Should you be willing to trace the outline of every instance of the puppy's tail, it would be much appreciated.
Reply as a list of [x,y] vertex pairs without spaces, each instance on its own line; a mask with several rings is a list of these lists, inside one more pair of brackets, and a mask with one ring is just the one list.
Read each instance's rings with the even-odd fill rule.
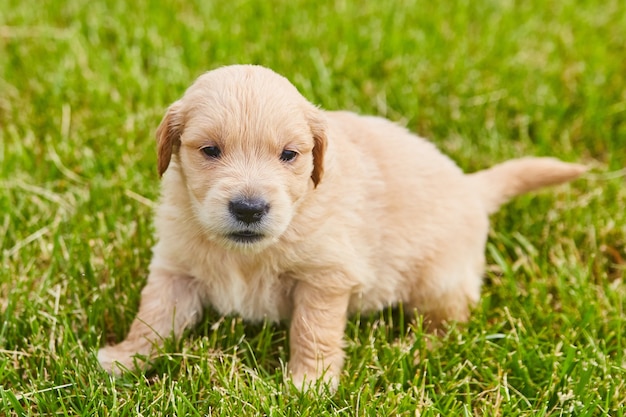
[[489,214],[496,212],[500,206],[516,196],[543,187],[563,183],[575,179],[587,170],[585,166],[578,164],[566,163],[555,158],[541,157],[529,157],[510,160],[487,169],[468,175],[468,179],[472,182],[474,187],[483,197],[484,202]]

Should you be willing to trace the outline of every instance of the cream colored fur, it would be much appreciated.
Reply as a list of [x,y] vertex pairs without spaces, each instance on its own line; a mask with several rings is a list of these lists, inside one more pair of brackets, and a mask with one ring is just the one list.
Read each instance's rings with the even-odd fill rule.
[[[548,158],[529,158],[510,161],[468,176],[430,143],[381,118],[320,110],[305,100],[286,79],[265,68],[254,66],[229,66],[204,74],[171,106],[157,132],[162,195],[155,221],[158,239],[137,316],[125,341],[101,349],[98,356],[103,367],[114,374],[134,366],[133,354],[151,355],[168,335],[180,336],[184,329],[195,324],[209,304],[222,314],[237,314],[248,320],[290,321],[290,373],[295,385],[301,388],[320,377],[335,388],[344,362],[343,335],[347,317],[354,312],[375,310],[402,302],[406,310],[417,309],[434,330],[447,321],[465,321],[479,297],[484,265],[484,251],[488,229],[488,215],[514,195],[577,178],[586,168]],[[235,218],[228,205],[243,198],[266,201],[269,208],[259,222],[248,224]],[[244,230],[262,235],[257,241],[242,242],[228,235]],[[294,160],[280,159],[284,150],[298,152]],[[218,157],[205,155],[206,146],[220,151]]]

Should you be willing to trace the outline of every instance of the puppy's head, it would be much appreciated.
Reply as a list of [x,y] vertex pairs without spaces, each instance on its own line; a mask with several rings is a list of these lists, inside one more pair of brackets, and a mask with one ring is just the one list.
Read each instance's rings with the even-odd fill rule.
[[286,79],[267,69],[255,66],[229,66],[203,74],[186,92],[182,98],[170,106],[157,131],[158,159],[159,174],[163,175],[176,154],[180,172],[188,190],[194,213],[205,233],[212,239],[230,248],[260,249],[276,241],[288,228],[299,202],[322,181],[324,152],[326,147],[325,124],[322,112],[302,97]]

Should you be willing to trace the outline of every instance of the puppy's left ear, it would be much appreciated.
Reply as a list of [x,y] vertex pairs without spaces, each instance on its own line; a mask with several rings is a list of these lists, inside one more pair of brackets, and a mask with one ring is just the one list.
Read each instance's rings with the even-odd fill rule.
[[319,184],[324,172],[324,157],[327,145],[326,124],[323,114],[319,109],[316,108],[309,112],[309,116],[308,119],[310,128],[313,135],[314,143],[313,152],[313,168],[311,176],[315,187]]
[[156,132],[157,145],[158,167],[159,176],[161,177],[167,169],[171,159],[172,153],[176,153],[180,145],[180,137],[182,133],[183,125],[182,117],[180,110],[180,102],[176,102],[169,107]]

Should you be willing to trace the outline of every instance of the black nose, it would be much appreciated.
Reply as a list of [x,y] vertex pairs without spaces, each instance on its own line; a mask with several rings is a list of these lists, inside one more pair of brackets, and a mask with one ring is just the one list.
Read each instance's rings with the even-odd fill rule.
[[229,211],[239,221],[249,224],[259,222],[269,210],[269,204],[261,199],[253,199],[245,198],[243,199],[234,200],[229,202]]

